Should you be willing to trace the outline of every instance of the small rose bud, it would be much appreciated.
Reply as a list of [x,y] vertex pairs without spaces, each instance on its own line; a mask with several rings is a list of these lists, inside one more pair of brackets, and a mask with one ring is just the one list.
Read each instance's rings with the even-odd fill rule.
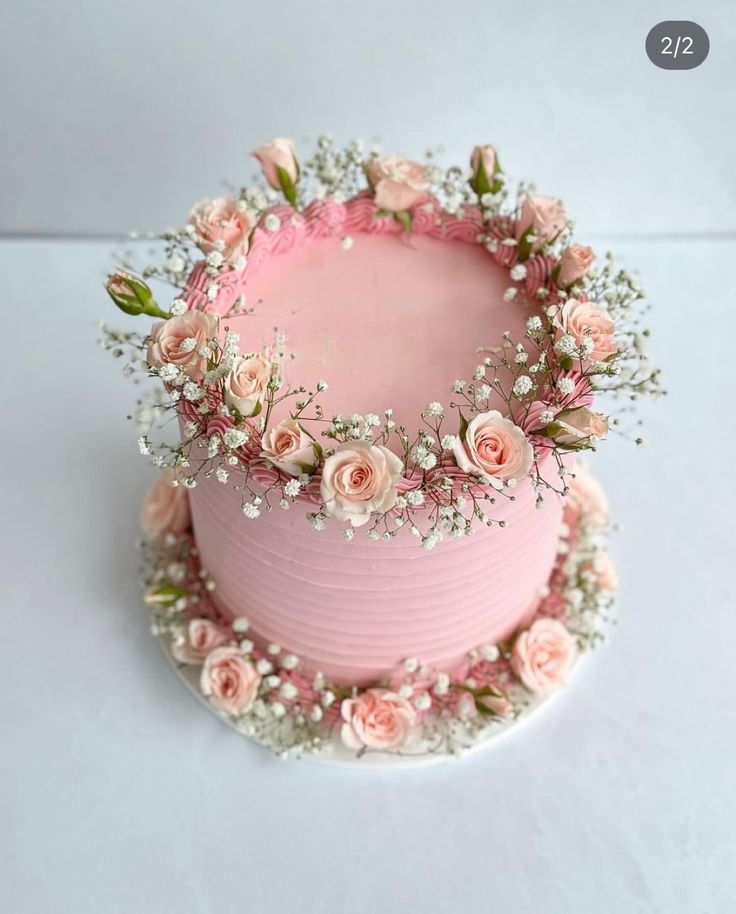
[[291,206],[296,206],[296,185],[300,171],[293,141],[288,138],[276,138],[263,144],[251,153],[260,163],[266,180],[270,186],[276,190],[281,190]]
[[556,271],[555,279],[560,288],[568,288],[580,279],[586,275],[595,257],[595,253],[592,248],[580,245],[573,245],[565,250],[562,255]]
[[597,440],[604,438],[608,431],[608,419],[604,416],[593,411],[586,407],[577,407],[570,409],[564,409],[556,415],[553,422],[546,426],[544,433],[547,437],[552,438],[556,444],[571,450],[578,450],[593,446]]
[[476,708],[482,714],[488,716],[494,716],[506,719],[512,716],[513,712],[513,706],[507,697],[499,690],[489,688],[479,690],[476,696]]
[[499,182],[496,175],[500,170],[497,155],[494,147],[490,145],[478,145],[473,148],[470,162],[472,173],[469,183],[479,197],[487,193],[495,193],[500,189],[498,186]]
[[168,318],[169,314],[161,310],[155,301],[150,287],[142,280],[123,270],[118,270],[109,276],[106,285],[107,292],[120,310],[129,315],[136,316],[143,314],[159,317]]
[[152,292],[147,284],[126,271],[118,270],[109,276],[106,285],[107,292],[118,307],[127,314],[136,315],[141,314],[152,299]]

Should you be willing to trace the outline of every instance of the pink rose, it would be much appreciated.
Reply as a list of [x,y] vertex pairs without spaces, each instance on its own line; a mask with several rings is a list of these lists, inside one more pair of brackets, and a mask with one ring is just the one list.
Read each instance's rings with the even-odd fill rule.
[[529,690],[540,695],[548,695],[560,687],[565,683],[577,656],[577,648],[574,640],[566,628],[559,620],[545,617],[538,619],[527,629],[519,633],[512,648],[511,665],[516,675]]
[[608,431],[608,418],[593,411],[587,407],[578,407],[569,409],[564,409],[557,413],[554,420],[554,425],[559,426],[559,430],[554,431],[551,436],[558,445],[575,447],[593,445],[600,439],[605,438]]
[[256,697],[261,678],[254,666],[240,648],[223,646],[214,649],[205,658],[200,677],[200,689],[215,707],[232,715],[241,715],[249,709]]
[[272,367],[268,360],[261,354],[236,357],[230,370],[224,381],[224,398],[227,405],[236,408],[244,418],[256,415],[260,412],[263,400],[267,394],[268,384],[272,375]]
[[402,461],[387,448],[364,441],[351,441],[338,445],[336,452],[325,459],[320,486],[321,497],[326,513],[344,521],[349,521],[353,527],[361,526],[369,521],[371,513],[375,511],[382,513],[391,509],[397,498],[397,485],[403,473]]
[[383,750],[398,749],[406,744],[416,720],[414,709],[407,701],[394,692],[377,688],[368,690],[355,698],[342,700],[341,713],[344,722],[341,731],[341,737],[344,744],[352,749],[369,748]]
[[153,324],[146,362],[152,367],[157,368],[167,364],[172,364],[184,371],[192,380],[202,381],[207,368],[207,357],[200,353],[210,339],[216,338],[218,333],[218,316],[195,310]]
[[202,663],[211,651],[227,643],[231,636],[228,630],[204,618],[197,618],[189,621],[177,634],[172,642],[171,650],[175,659],[181,663],[190,664],[197,664]]
[[568,493],[565,499],[564,514],[565,522],[571,527],[583,522],[587,528],[594,530],[602,528],[607,524],[609,515],[609,505],[604,491],[594,476],[580,466],[575,467],[575,475],[570,484]]
[[554,319],[560,333],[572,335],[584,357],[592,361],[603,361],[616,353],[618,349],[614,336],[615,324],[606,311],[594,302],[583,302],[576,299],[568,299]]
[[227,261],[235,260],[247,253],[249,236],[256,224],[256,216],[241,202],[227,197],[219,197],[212,200],[204,200],[194,206],[190,212],[188,222],[194,228],[196,241],[201,250],[206,254],[219,250]]
[[494,180],[494,175],[497,158],[495,148],[491,145],[478,145],[473,148],[470,162],[472,173],[471,187],[480,195],[489,192]]
[[374,192],[376,204],[379,209],[395,212],[407,210],[426,199],[430,186],[427,170],[424,166],[401,156],[394,155],[382,158],[377,157],[370,160],[366,167],[366,175]]
[[591,248],[576,244],[566,249],[563,253],[559,263],[556,281],[560,287],[567,288],[587,274],[595,257],[595,253]]
[[278,172],[278,168],[283,169],[292,185],[297,180],[299,169],[293,141],[287,138],[276,138],[263,144],[251,153],[259,162],[262,168],[264,176],[271,187],[277,190],[283,190]]
[[501,481],[505,479],[521,479],[528,473],[534,458],[533,449],[522,430],[511,421],[503,417],[499,411],[492,411],[478,414],[468,425],[463,440],[457,439],[453,451],[457,464],[463,471],[478,474],[487,477],[490,484],[496,488],[501,488]]
[[146,494],[140,513],[140,525],[146,537],[152,540],[160,540],[169,535],[179,536],[190,528],[190,512],[187,491],[183,485],[173,485],[178,478],[174,469],[163,469]]
[[312,473],[319,461],[318,453],[314,441],[302,428],[296,420],[288,418],[271,427],[263,436],[261,456],[267,460],[274,466],[291,476],[295,477],[305,473]]
[[516,227],[516,236],[519,240],[531,229],[536,238],[532,245],[532,250],[537,250],[543,243],[554,239],[565,226],[567,219],[566,209],[559,199],[543,196],[529,196],[524,199]]

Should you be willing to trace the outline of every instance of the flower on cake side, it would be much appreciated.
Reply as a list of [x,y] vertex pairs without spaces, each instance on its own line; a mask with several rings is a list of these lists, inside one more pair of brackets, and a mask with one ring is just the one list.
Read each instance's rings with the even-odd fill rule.
[[406,699],[388,690],[372,688],[366,690],[356,697],[344,699],[341,705],[341,715],[344,722],[341,728],[342,742],[351,749],[395,750],[404,747],[410,739],[416,720],[416,712]]
[[[193,488],[201,478],[213,478],[238,490],[245,519],[255,520],[266,511],[301,507],[314,531],[340,522],[349,541],[358,528],[373,540],[391,540],[408,530],[424,548],[432,548],[444,539],[466,536],[479,526],[505,526],[504,508],[519,487],[531,488],[540,507],[549,493],[571,499],[573,462],[568,455],[598,448],[611,431],[640,439],[633,410],[641,396],[660,393],[658,373],[646,358],[641,289],[629,275],[574,240],[564,203],[523,183],[514,189],[492,144],[479,144],[471,151],[469,171],[364,150],[358,142],[341,149],[322,137],[314,153],[302,161],[291,139],[279,137],[253,151],[263,171],[263,183],[194,205],[184,228],[163,232],[164,260],[135,272],[127,262],[109,278],[106,291],[125,315],[154,319],[143,333],[104,330],[104,345],[119,357],[127,357],[126,374],[146,373],[163,388],[138,410],[139,448],[158,467],[173,470],[182,488]],[[413,438],[394,419],[391,408],[377,414],[326,415],[320,403],[327,381],[285,381],[286,335],[275,334],[272,345],[243,339],[229,329],[228,318],[249,313],[245,290],[250,261],[259,262],[274,249],[289,248],[304,234],[337,240],[346,250],[362,231],[392,234],[417,233],[479,245],[509,276],[503,298],[525,312],[525,330],[519,339],[508,333],[498,340],[478,339],[478,362],[471,377],[454,380],[445,403],[428,402]],[[180,290],[166,307],[157,301],[152,284],[163,279]],[[157,427],[179,428],[179,439],[161,441]],[[290,362],[289,377],[299,377],[297,359]]]

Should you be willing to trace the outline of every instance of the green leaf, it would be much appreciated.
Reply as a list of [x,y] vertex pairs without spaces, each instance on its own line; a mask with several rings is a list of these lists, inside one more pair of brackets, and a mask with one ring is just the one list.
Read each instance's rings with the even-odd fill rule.
[[286,170],[280,166],[276,166],[277,173],[282,192],[289,203],[292,207],[296,208],[297,196],[296,185]]
[[518,258],[520,262],[522,262],[528,259],[531,253],[533,244],[530,239],[534,236],[534,230],[533,226],[529,226],[519,240],[517,248],[519,256]]
[[154,605],[169,606],[174,604],[179,599],[187,594],[186,591],[173,585],[162,585],[148,591],[145,596],[145,603],[148,605]]
[[480,199],[484,194],[492,192],[492,186],[482,161],[481,160],[477,173],[472,176],[469,182],[471,187]]
[[411,235],[413,226],[413,221],[411,213],[405,210],[394,212],[394,218],[402,225],[408,237]]
[[464,441],[466,436],[467,430],[469,424],[468,422],[460,410],[459,411],[460,420],[459,431],[459,436],[462,441]]
[[498,154],[496,154],[494,164],[494,179],[492,183],[490,192],[494,194],[498,193],[503,187],[503,180],[496,176],[503,174],[500,164]]
[[250,414],[250,418],[258,416],[262,412],[263,406],[262,401],[258,400],[255,407],[253,412]]

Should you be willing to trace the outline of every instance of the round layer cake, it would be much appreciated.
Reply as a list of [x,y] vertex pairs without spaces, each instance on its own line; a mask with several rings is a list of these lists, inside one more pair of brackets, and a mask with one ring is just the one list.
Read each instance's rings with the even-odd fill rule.
[[[311,156],[301,161],[291,140],[278,137],[255,150],[265,178],[234,196],[203,200],[190,211],[187,228],[162,234],[167,259],[137,275],[119,269],[108,279],[107,290],[120,310],[156,321],[142,333],[105,330],[106,344],[118,357],[130,353],[126,373],[141,371],[164,385],[138,412],[139,448],[161,471],[142,508],[145,600],[152,607],[152,628],[187,683],[235,728],[280,752],[326,753],[336,758],[433,758],[479,745],[522,718],[566,681],[580,652],[597,643],[617,580],[601,539],[608,525],[607,501],[599,485],[575,464],[580,451],[594,450],[610,426],[597,401],[659,393],[658,374],[646,357],[640,287],[608,259],[596,269],[593,249],[575,243],[564,204],[524,183],[512,188],[491,145],[475,146],[468,170],[365,152],[355,143],[341,149],[324,136]],[[178,289],[172,303],[158,302],[145,278],[164,276]],[[626,435],[627,410],[611,421]],[[180,435],[167,434],[175,417]]]
[[[387,408],[413,441],[428,401],[447,402],[455,379],[472,377],[482,345],[497,346],[506,331],[522,339],[528,311],[517,302],[505,300],[509,272],[480,243],[478,218],[437,217],[431,207],[415,210],[411,234],[394,218],[377,218],[374,200],[361,195],[347,203],[316,203],[299,215],[288,208],[276,209],[273,229],[255,232],[245,268],[220,277],[217,297],[208,299],[209,275],[203,265],[193,272],[186,296],[189,306],[231,315],[236,301],[246,313],[220,321],[238,334],[243,351],[256,351],[273,344],[275,331],[285,336],[288,355],[283,374],[289,385],[313,387],[318,378],[330,381],[320,400],[325,414],[384,414]],[[433,551],[421,550],[408,524],[387,541],[362,537],[347,542],[342,524],[332,521],[318,532],[309,529],[303,504],[263,509],[257,523],[244,522],[239,490],[204,477],[190,493],[194,535],[202,563],[216,583],[213,599],[225,618],[247,617],[252,638],[263,647],[273,641],[299,657],[306,672],[320,671],[338,685],[364,685],[389,679],[406,659],[415,657],[439,671],[457,672],[477,645],[501,643],[533,616],[556,556],[562,509],[560,499],[550,494],[540,511],[528,476],[509,493],[498,494],[496,523],[478,525],[472,534],[449,540]],[[558,470],[548,455],[540,469],[553,477]],[[504,408],[501,396],[491,392],[487,408]],[[412,481],[403,479],[398,490],[409,489]]]

